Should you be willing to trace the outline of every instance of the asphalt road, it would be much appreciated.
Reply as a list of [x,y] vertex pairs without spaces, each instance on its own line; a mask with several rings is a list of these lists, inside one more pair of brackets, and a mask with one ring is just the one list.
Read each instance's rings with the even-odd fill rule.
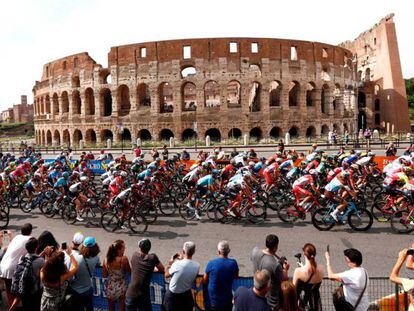
[[[229,241],[231,250],[230,256],[238,260],[241,275],[246,276],[251,275],[252,271],[249,255],[254,246],[264,246],[265,235],[272,233],[278,235],[280,242],[278,254],[286,256],[294,268],[295,256],[306,242],[311,242],[317,247],[317,262],[325,265],[324,252],[329,244],[330,248],[334,270],[339,272],[347,268],[342,253],[344,249],[352,247],[359,249],[363,253],[364,259],[363,265],[367,268],[371,276],[388,276],[395,261],[399,250],[410,246],[414,239],[412,235],[399,235],[392,232],[388,223],[382,224],[375,222],[370,231],[359,233],[351,231],[347,226],[336,227],[328,232],[321,232],[314,228],[310,221],[309,214],[306,221],[298,223],[293,227],[281,222],[272,211],[267,221],[260,225],[253,225],[243,222],[225,225],[207,220],[186,222],[178,216],[159,217],[155,224],[149,226],[148,231],[144,236],[151,239],[153,246],[152,251],[156,253],[164,263],[174,254],[181,249],[184,242],[190,240],[194,241],[197,246],[194,259],[200,262],[203,270],[209,260],[215,257],[217,242],[224,239]],[[87,227],[81,224],[66,225],[61,218],[51,219],[44,217],[38,210],[26,215],[18,209],[12,209],[9,229],[15,231],[26,222],[31,222],[34,227],[33,235],[37,236],[44,230],[49,230],[54,234],[58,242],[70,242],[73,235],[76,231],[81,231],[86,235],[91,235],[96,238],[101,248],[101,257],[102,261],[110,243],[117,239],[125,239],[127,247],[126,252],[129,257],[137,248],[137,243],[143,235],[131,235],[128,231],[109,233],[100,228]]]

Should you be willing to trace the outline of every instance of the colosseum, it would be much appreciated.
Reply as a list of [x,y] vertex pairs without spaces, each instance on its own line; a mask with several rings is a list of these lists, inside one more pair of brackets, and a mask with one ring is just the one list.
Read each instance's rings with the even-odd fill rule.
[[108,68],[99,65],[85,52],[65,57],[44,65],[41,80],[37,81],[33,89],[34,97],[36,143],[40,145],[78,145],[81,140],[90,145],[104,143],[110,138],[113,142],[143,140],[167,140],[171,137],[181,141],[209,136],[213,140],[239,138],[246,134],[252,139],[277,138],[289,132],[292,137],[308,137],[323,136],[335,128],[340,134],[346,130],[352,133],[361,128],[371,127],[386,131],[409,131],[407,101],[402,76],[393,16],[389,15],[353,41],[348,41],[336,46],[323,43],[282,39],[246,38],[219,38],[174,40],[142,43],[112,47],[108,55]]

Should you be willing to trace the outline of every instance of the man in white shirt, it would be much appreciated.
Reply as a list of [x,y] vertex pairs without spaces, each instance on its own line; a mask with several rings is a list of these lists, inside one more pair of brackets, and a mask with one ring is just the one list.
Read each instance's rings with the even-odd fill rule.
[[345,300],[351,304],[355,309],[355,311],[366,311],[369,307],[369,298],[367,289],[369,285],[369,277],[365,269],[361,267],[362,261],[362,254],[358,250],[351,248],[344,251],[345,260],[350,269],[340,273],[334,273],[331,266],[329,251],[325,253],[327,265],[328,278],[342,283],[343,285]]
[[26,255],[27,251],[25,247],[26,243],[31,237],[32,229],[32,225],[29,223],[25,223],[21,228],[21,234],[15,236],[8,246],[7,250],[2,259],[0,265],[0,276],[3,280],[6,286],[7,297],[9,305],[12,305],[14,298],[11,294],[11,288],[12,278],[14,274],[17,265],[19,261],[20,257]]
[[183,249],[181,255],[177,254],[172,257],[166,270],[165,275],[166,278],[171,278],[169,286],[164,299],[164,306],[166,311],[192,311],[194,306],[194,302],[191,289],[199,272],[200,264],[191,259],[195,252],[195,243],[190,241],[184,243]]

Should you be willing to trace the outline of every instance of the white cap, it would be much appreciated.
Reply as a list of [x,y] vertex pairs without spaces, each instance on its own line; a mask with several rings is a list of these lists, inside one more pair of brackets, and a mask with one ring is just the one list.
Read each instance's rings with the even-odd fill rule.
[[84,235],[80,232],[78,232],[74,234],[73,239],[73,243],[77,245],[83,244],[82,243],[84,239]]

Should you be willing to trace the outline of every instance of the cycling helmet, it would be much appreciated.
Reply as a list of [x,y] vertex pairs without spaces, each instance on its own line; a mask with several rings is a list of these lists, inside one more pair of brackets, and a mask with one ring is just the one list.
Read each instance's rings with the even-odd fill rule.
[[79,164],[81,164],[81,166],[86,166],[86,161],[83,161]]
[[126,173],[128,172],[122,171],[120,173],[121,178],[122,177],[127,177],[128,174]]
[[367,156],[375,156],[375,153],[372,152],[368,152]]
[[354,170],[355,170],[355,171],[359,169],[359,166],[357,164],[353,164],[349,167]]
[[256,162],[250,161],[248,164],[249,167],[254,167],[255,163]]
[[88,177],[86,176],[81,176],[80,179],[81,182],[87,182],[88,181]]
[[342,165],[343,168],[345,169],[349,168],[349,164],[347,162],[343,162]]
[[230,164],[235,165],[236,163],[235,159],[231,159],[230,162]]
[[69,174],[68,172],[64,172],[62,175],[62,176],[64,179],[68,179],[70,175]]
[[154,160],[158,163],[161,162],[161,158],[158,157]]

